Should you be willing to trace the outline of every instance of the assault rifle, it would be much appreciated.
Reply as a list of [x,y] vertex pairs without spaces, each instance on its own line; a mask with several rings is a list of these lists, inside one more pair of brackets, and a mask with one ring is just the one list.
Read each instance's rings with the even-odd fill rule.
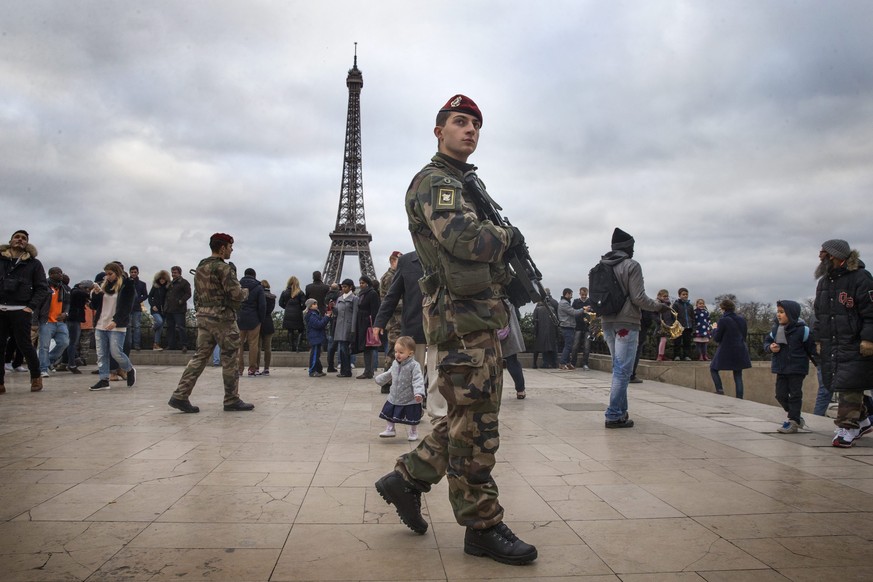
[[[547,307],[549,315],[553,322],[558,325],[557,316],[549,305],[545,303],[546,294],[541,282],[542,276],[531,257],[526,242],[522,242],[511,247],[504,253],[504,261],[511,277],[510,281],[506,286],[507,297],[514,306],[519,307],[531,302]],[[502,208],[490,197],[475,173],[471,171],[464,175],[465,190],[470,194],[473,202],[484,217],[496,225],[507,228],[512,227],[508,219],[500,214]]]

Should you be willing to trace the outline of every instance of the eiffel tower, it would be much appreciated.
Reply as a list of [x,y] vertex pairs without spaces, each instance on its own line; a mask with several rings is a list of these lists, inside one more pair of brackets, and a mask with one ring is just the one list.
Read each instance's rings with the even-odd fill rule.
[[354,66],[349,70],[346,82],[349,92],[343,171],[340,197],[335,230],[330,234],[331,246],[323,271],[323,280],[329,283],[340,281],[345,256],[357,254],[360,266],[360,273],[375,281],[376,275],[369,247],[372,236],[367,232],[364,211],[361,161],[360,95],[363,84],[362,73],[357,67],[356,47],[355,46]]

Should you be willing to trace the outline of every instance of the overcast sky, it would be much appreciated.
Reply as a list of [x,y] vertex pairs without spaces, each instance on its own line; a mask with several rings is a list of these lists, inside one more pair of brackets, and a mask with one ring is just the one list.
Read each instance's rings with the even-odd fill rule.
[[[59,265],[76,281],[94,276],[109,259],[140,266],[144,280],[176,263],[188,270],[208,253],[208,235],[221,230],[236,237],[234,261],[240,269],[253,266],[278,292],[293,273],[305,284],[326,262],[339,201],[348,92],[345,83],[356,41],[364,85],[361,97],[363,177],[366,217],[377,275],[384,273],[391,250],[412,250],[402,201],[409,181],[437,149],[432,132],[435,113],[453,93],[462,92],[477,101],[485,117],[478,150],[470,159],[509,219],[521,229],[553,295],[587,283],[587,272],[607,249],[615,225],[633,234],[649,294],[685,286],[711,304],[716,294],[735,293],[741,301],[801,300],[814,294],[813,272],[822,240],[842,237],[869,259],[873,254],[873,215],[869,210],[873,180],[873,3],[866,1],[552,1],[539,3],[500,1],[151,2],[19,1],[0,3],[0,241],[20,227],[28,230],[45,266]],[[357,262],[349,257],[343,275],[358,277]]]

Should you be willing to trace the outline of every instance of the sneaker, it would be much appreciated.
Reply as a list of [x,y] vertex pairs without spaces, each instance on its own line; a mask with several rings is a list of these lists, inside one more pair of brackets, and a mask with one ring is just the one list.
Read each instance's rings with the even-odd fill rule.
[[136,382],[136,370],[132,367],[128,372],[127,370],[127,375],[126,379],[127,387],[133,387]]
[[108,390],[110,389],[110,385],[108,380],[101,379],[96,383],[89,388],[90,391],[95,391]]
[[684,359],[684,361],[692,361],[691,357],[686,356]]
[[260,371],[256,369],[250,368],[248,371],[248,375],[249,377],[253,377],[260,376],[261,375]]
[[394,437],[396,436],[396,432],[394,428],[386,428],[385,430],[380,433],[379,432],[379,437],[382,438],[389,438]]
[[589,371],[590,369],[591,368],[587,365],[583,365],[582,369],[586,371]]
[[53,367],[53,371],[59,372],[64,371],[68,371],[68,367],[66,363],[60,363],[54,366]]
[[26,367],[27,366],[22,365],[15,368],[14,369],[15,372],[26,372],[30,370]]
[[417,441],[418,439],[418,435],[417,431],[409,431],[408,436],[408,441]]
[[13,367],[11,363],[6,363],[5,366],[5,370],[9,371],[13,371],[14,368]]
[[674,357],[674,361],[681,361],[681,358],[679,356],[675,356],[677,357]]
[[776,431],[783,434],[793,434],[798,432],[799,423],[793,420],[789,419],[784,422]]
[[567,364],[566,367],[569,371],[575,370],[575,366],[571,364]]
[[568,371],[569,369],[566,364],[561,364],[559,368],[559,370],[564,371]]
[[200,410],[199,407],[193,405],[187,400],[182,400],[171,397],[168,402],[168,405],[172,407],[185,413],[199,413]]
[[163,351],[163,348],[158,344],[153,344],[152,350],[155,351]]
[[503,522],[492,527],[482,530],[475,530],[468,527],[465,534],[464,547],[465,553],[476,556],[487,556],[499,562],[511,565],[522,565],[536,560],[538,554],[535,547],[520,540]]
[[42,371],[40,375],[41,378],[46,378],[50,377],[50,375],[48,371]]
[[628,418],[624,418],[626,419],[621,419],[612,421],[608,420],[605,421],[605,428],[611,428],[609,429],[620,428],[630,428],[634,426],[634,421]]
[[265,368],[261,374],[261,375],[265,376],[269,376],[270,374],[269,368]]
[[844,428],[840,427],[837,432],[832,442],[832,446],[842,448],[851,448],[854,444],[860,432],[860,429],[848,428]]
[[873,431],[873,422],[871,422],[870,417],[866,417],[860,424],[859,429],[859,433],[857,439],[868,433]]
[[337,369],[334,367],[329,367],[328,366],[327,373],[337,373]]
[[78,366],[74,366],[68,368],[71,373],[74,374],[79,374],[83,373],[79,370]]
[[378,480],[374,485],[382,498],[390,505],[394,505],[398,515],[404,524],[417,534],[424,534],[427,530],[428,524],[421,515],[421,492],[411,487],[398,472],[393,471]]

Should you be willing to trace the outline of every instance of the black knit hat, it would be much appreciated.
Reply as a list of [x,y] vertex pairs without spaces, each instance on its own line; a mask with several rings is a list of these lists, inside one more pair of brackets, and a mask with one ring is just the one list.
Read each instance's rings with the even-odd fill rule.
[[847,241],[840,239],[833,239],[823,242],[821,248],[831,256],[839,260],[843,260],[847,259],[851,252],[849,244]]
[[616,227],[612,235],[611,246],[612,250],[628,250],[633,249],[635,241],[633,237],[628,233]]

